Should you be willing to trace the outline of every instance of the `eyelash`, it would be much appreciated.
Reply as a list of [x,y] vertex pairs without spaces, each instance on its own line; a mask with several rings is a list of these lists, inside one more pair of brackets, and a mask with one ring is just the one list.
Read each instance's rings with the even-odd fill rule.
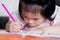
[[37,20],[39,19],[35,19],[33,20]]

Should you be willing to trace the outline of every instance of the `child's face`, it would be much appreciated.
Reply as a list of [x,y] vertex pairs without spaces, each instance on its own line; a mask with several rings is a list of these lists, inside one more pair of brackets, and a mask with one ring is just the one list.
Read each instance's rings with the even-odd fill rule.
[[23,18],[27,25],[28,23],[28,25],[33,27],[39,25],[44,22],[45,18],[43,16],[42,17],[40,13],[35,13],[37,14],[30,12],[23,12],[22,15]]

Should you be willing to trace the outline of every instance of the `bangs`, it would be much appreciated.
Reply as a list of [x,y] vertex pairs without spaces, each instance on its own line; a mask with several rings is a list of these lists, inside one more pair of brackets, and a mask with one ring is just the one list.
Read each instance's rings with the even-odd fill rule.
[[22,10],[25,12],[33,12],[34,13],[41,12],[42,8],[41,6],[34,4],[36,5],[24,5],[22,6]]

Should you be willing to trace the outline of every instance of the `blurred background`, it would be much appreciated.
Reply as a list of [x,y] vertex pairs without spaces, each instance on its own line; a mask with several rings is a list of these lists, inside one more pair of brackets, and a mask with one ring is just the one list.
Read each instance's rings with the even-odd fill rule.
[[16,10],[18,10],[18,6],[19,0],[0,0],[0,16],[8,16],[6,13],[6,12],[3,8],[1,4],[4,3],[10,12],[12,12]]
[[[1,5],[3,2],[9,10],[10,12],[14,12],[14,11],[18,10],[18,8],[19,0],[0,0],[0,16],[7,16],[6,12]],[[55,0],[57,5],[59,5],[60,7],[60,0]]]
[[[12,13],[18,10],[18,8],[19,0],[0,0],[0,29],[5,29],[6,24],[9,20],[9,18],[5,10],[3,9],[2,4],[2,3],[5,4],[5,5],[11,13]],[[56,4],[56,5],[60,6],[60,0],[55,0]]]
[[0,29],[5,29],[6,25],[6,24],[9,20],[9,18],[5,10],[3,9],[2,4],[2,3],[5,4],[5,5],[11,13],[17,10],[18,10],[18,6],[19,0],[0,0]]

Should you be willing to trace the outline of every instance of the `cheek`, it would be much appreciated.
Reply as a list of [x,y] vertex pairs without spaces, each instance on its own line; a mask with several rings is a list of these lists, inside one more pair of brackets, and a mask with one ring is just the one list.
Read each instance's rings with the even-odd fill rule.
[[28,22],[28,19],[26,18],[23,19],[25,20],[23,21]]
[[40,24],[44,22],[44,19],[40,19],[42,20],[35,21],[35,24]]

